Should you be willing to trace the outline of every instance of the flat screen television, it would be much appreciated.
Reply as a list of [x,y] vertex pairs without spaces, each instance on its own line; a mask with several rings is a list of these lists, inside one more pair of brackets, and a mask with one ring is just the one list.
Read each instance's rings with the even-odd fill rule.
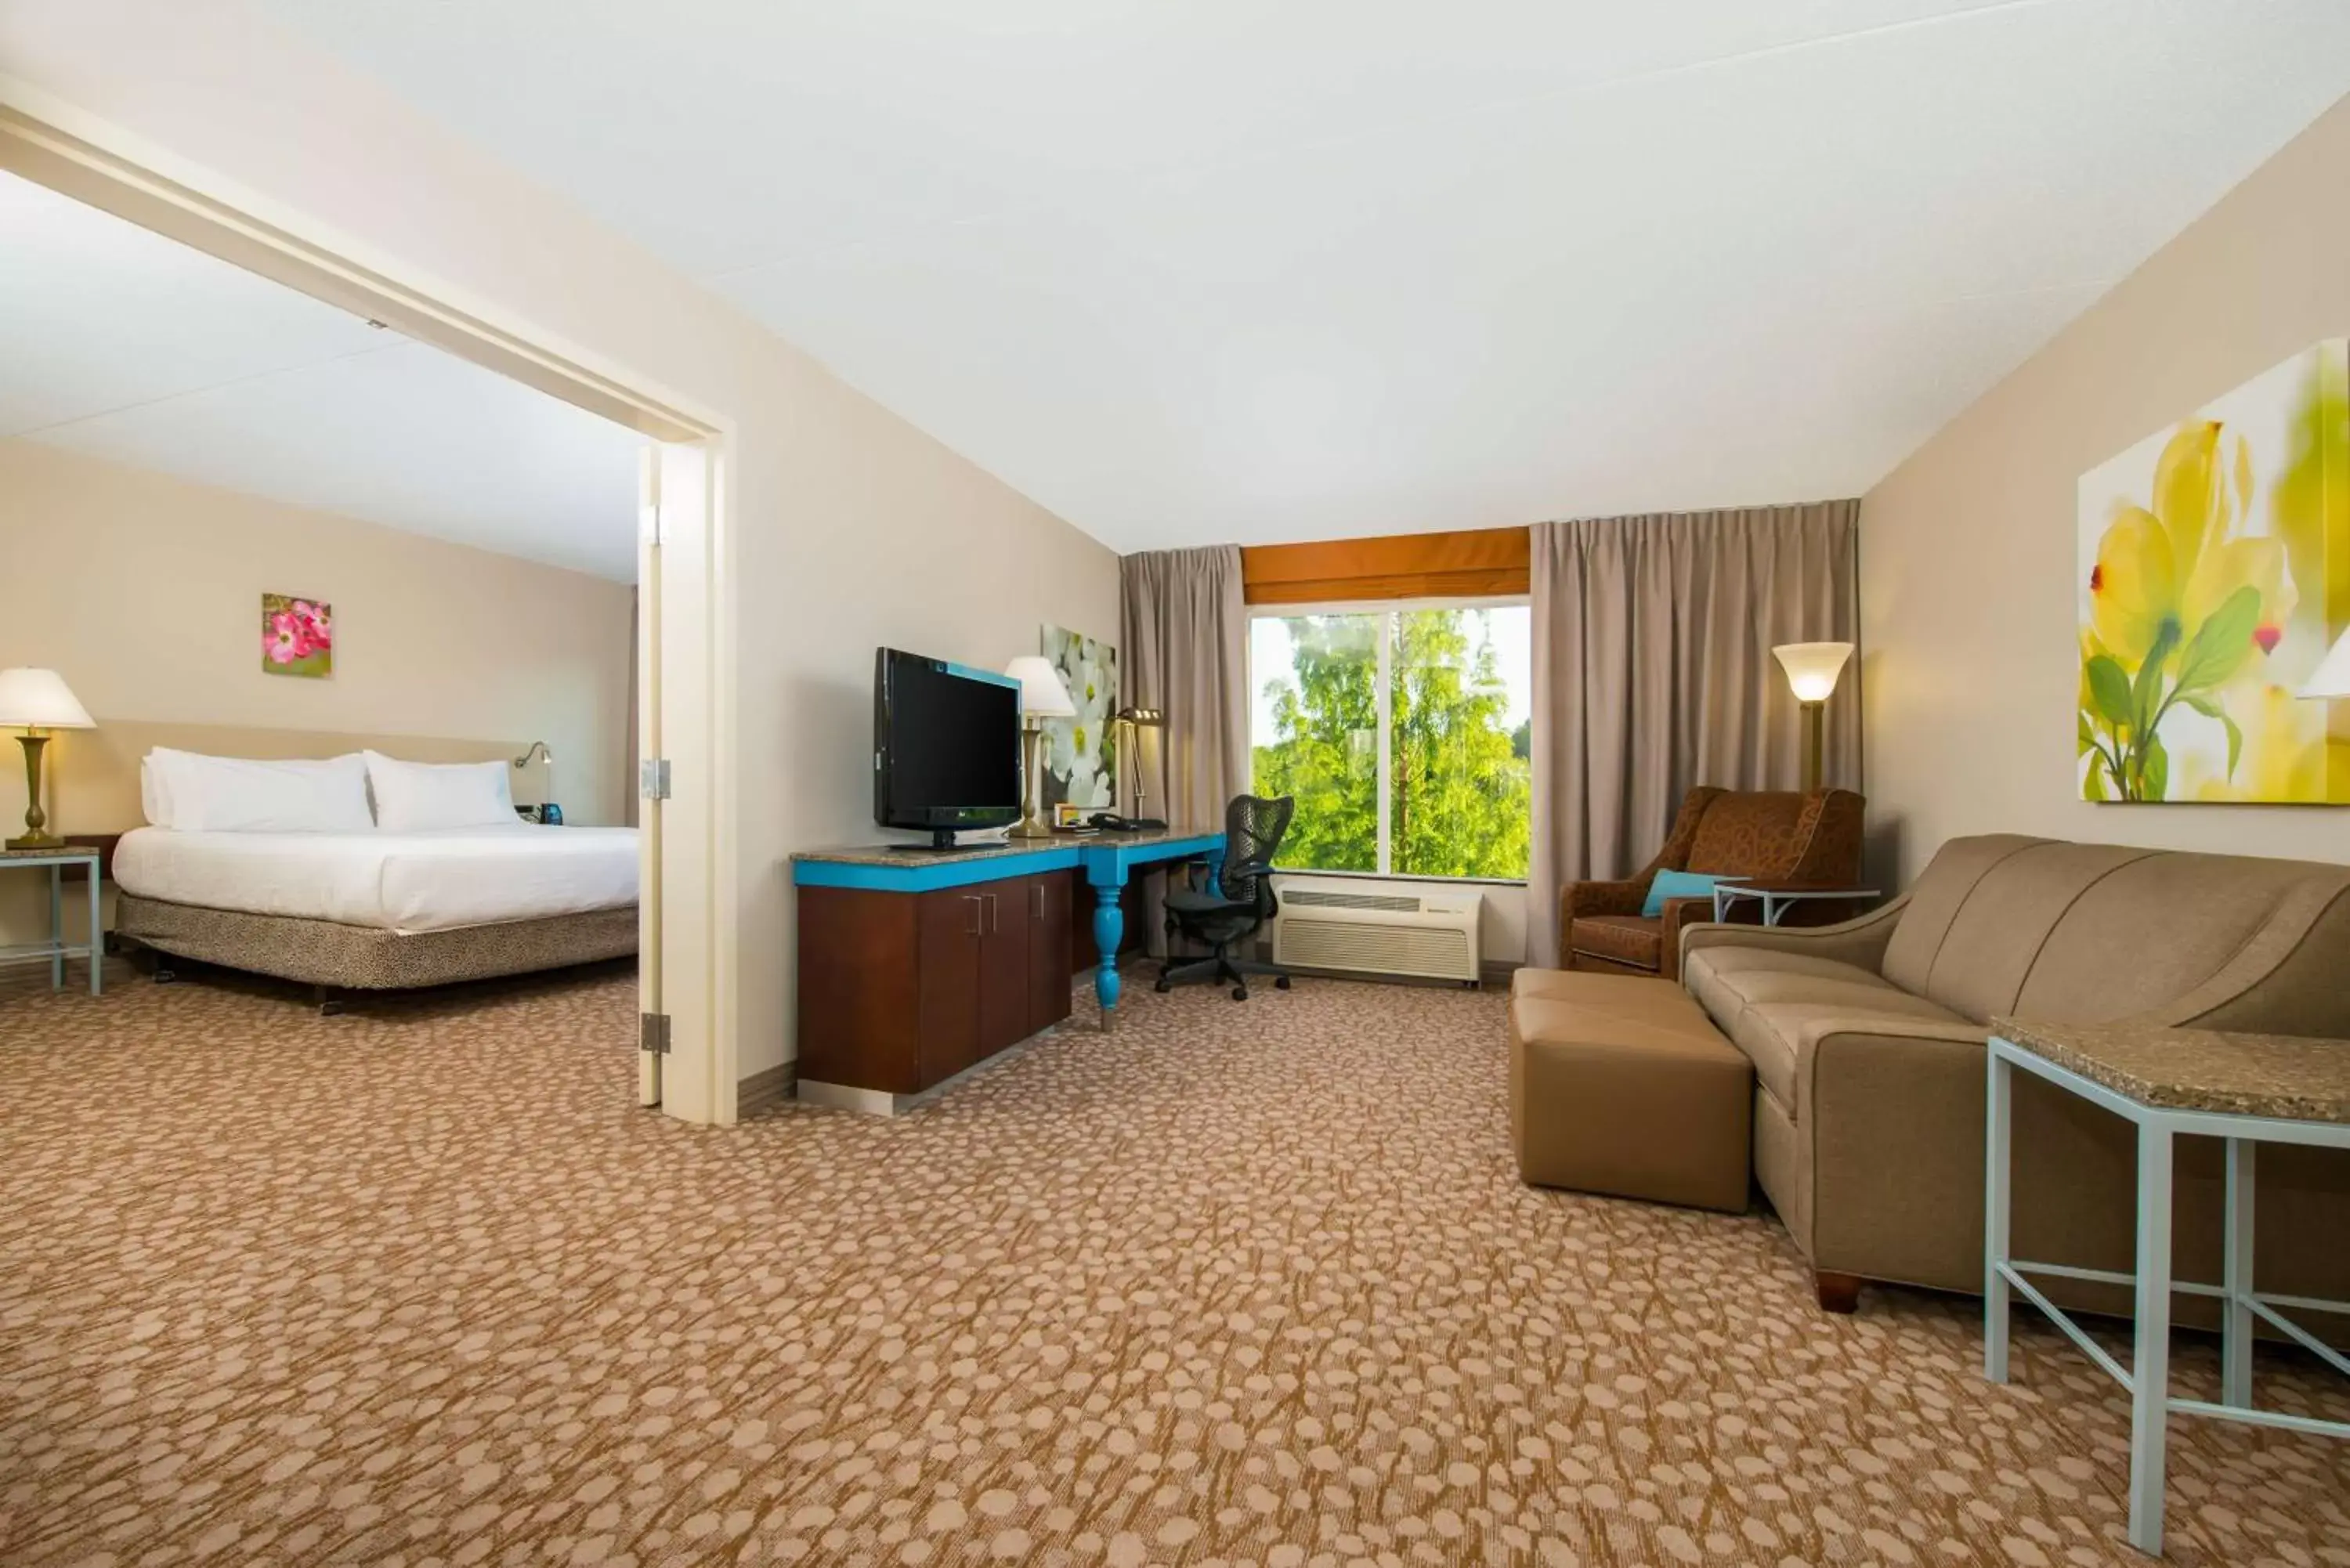
[[877,650],[874,706],[874,805],[876,821],[886,827],[930,831],[932,849],[951,849],[956,831],[1009,826],[1022,816],[1019,684],[1011,677],[883,647]]

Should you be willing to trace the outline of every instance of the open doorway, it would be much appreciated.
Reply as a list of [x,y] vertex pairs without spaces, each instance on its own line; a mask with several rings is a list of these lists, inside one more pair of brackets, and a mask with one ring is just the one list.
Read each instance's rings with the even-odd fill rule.
[[[70,557],[61,595],[20,576],[19,596],[46,608],[6,618],[0,665],[47,671],[71,694],[77,664],[93,730],[54,736],[19,812],[31,807],[57,836],[101,845],[109,927],[141,951],[314,984],[324,1001],[636,952],[639,971],[637,1099],[694,1122],[732,1119],[712,1044],[711,680],[708,547],[719,487],[712,433],[618,412],[608,389],[569,399],[546,362],[517,379],[512,351],[452,352],[473,340],[444,318],[387,290],[384,312],[353,311],[354,281],[301,289],[328,272],[218,213],[163,202],[132,171],[75,160],[22,134],[0,143],[47,181],[0,176],[10,235],[5,302],[28,348],[0,371],[0,454],[15,465],[20,525]],[[248,834],[234,849],[249,860],[277,822],[237,801],[243,777],[211,764],[254,763],[276,789],[293,758],[349,764],[296,787],[329,793],[363,777],[367,837],[332,851],[367,862],[319,863],[326,835],[287,848],[258,893],[192,850],[205,833]],[[560,871],[526,860],[483,871],[471,844],[386,862],[387,842],[417,823],[517,852],[560,842]],[[0,924],[38,927],[62,948],[36,889],[18,906],[0,887]],[[182,811],[191,826],[164,857],[120,852],[140,829],[168,832]],[[251,270],[265,253],[286,259],[290,280]],[[303,921],[297,958],[275,921]],[[482,812],[502,808],[515,818],[493,833]],[[133,223],[170,209],[173,224]]]

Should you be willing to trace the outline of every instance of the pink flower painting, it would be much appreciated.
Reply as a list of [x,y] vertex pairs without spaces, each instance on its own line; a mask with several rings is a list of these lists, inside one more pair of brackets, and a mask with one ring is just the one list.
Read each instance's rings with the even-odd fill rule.
[[331,676],[333,664],[333,622],[330,605],[312,597],[277,594],[262,595],[261,669],[265,673],[317,679]]

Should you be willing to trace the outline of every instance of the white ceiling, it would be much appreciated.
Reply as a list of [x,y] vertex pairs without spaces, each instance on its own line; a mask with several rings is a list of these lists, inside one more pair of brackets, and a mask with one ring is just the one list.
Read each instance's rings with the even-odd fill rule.
[[1391,532],[1859,493],[2350,88],[2350,5],[2336,0],[1506,0],[1432,8],[1422,0],[264,0],[272,16],[715,287],[901,414],[1118,549]]
[[635,577],[638,434],[36,185],[3,174],[0,181],[0,438],[17,436],[144,469],[627,581]]

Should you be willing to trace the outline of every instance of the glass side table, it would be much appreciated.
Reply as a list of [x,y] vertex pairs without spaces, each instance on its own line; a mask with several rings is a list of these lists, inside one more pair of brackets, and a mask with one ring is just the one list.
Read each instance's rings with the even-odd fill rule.
[[[104,852],[91,846],[69,845],[56,848],[23,849],[0,848],[0,869],[21,867],[47,867],[49,887],[49,940],[45,943],[0,948],[0,961],[47,958],[50,962],[53,990],[63,988],[67,959],[78,957],[88,960],[89,994],[101,993],[103,945],[100,908],[100,880]],[[63,872],[69,866],[83,867],[87,878],[87,944],[69,944],[66,940]]]
[[[2011,1297],[2019,1294],[2047,1315],[2132,1397],[2127,1538],[2137,1550],[2158,1556],[2162,1549],[2166,1424],[2172,1414],[2213,1417],[2323,1435],[2350,1438],[2350,1424],[2259,1409],[2253,1399],[2252,1345],[2256,1318],[2348,1376],[2350,1361],[2285,1315],[2286,1312],[2350,1313],[2350,1304],[2260,1292],[2253,1280],[2255,1149],[2261,1141],[2350,1148],[2350,1042],[2128,1025],[2049,1025],[1994,1017],[1989,1045],[1986,1168],[1985,1376],[1995,1384],[2008,1381]],[[2137,1132],[2136,1272],[2126,1273],[2016,1259],[2011,1246],[2012,1086],[2020,1068],[2130,1121]],[[2175,1280],[2171,1267],[2174,1139],[2187,1135],[2221,1138],[2226,1151],[2221,1283]],[[2222,1304],[2221,1397],[2217,1403],[2169,1397],[2168,1341],[2174,1293],[2218,1299]],[[2036,1276],[2130,1286],[2136,1301],[2132,1363],[2125,1368],[2031,1282]]]

